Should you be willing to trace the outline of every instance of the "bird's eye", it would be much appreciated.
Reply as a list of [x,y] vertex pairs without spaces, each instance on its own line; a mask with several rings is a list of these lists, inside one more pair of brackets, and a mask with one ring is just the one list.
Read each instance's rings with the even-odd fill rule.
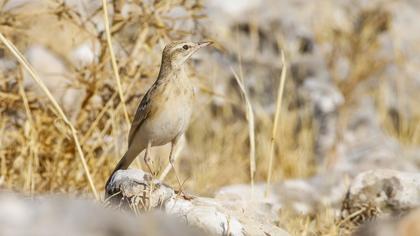
[[183,49],[186,50],[190,49],[189,48],[189,46],[187,45],[183,45]]

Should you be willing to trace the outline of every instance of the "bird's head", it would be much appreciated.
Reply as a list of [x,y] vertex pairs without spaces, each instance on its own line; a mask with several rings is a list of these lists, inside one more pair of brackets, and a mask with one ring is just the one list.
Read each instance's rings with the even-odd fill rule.
[[171,65],[173,67],[179,67],[185,63],[197,50],[208,45],[212,43],[213,42],[207,41],[197,42],[177,41],[176,42],[172,42],[166,45],[163,51],[162,56],[162,63]]

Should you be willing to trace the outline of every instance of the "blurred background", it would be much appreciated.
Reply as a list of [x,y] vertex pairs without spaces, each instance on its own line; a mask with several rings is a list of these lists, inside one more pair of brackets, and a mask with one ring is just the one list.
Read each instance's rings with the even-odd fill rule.
[[[295,236],[305,230],[316,235],[336,234],[341,226],[336,219],[350,182],[358,174],[366,170],[385,168],[408,172],[418,172],[420,165],[420,23],[420,2],[416,0],[282,0],[232,0],[160,1],[120,0],[108,1],[112,40],[125,101],[120,100],[107,43],[101,1],[67,0],[0,0],[0,32],[22,52],[62,108],[76,130],[96,188],[103,193],[105,181],[126,150],[129,124],[125,118],[123,103],[131,120],[142,97],[157,77],[163,46],[173,40],[213,40],[215,45],[199,52],[188,65],[188,73],[198,89],[195,111],[176,164],[181,180],[185,180],[184,189],[202,196],[217,196],[229,194],[242,197],[249,191],[250,175],[250,147],[246,106],[232,70],[242,78],[252,106],[255,120],[256,190],[262,193],[268,172],[271,137],[282,68],[287,67],[285,87],[276,134],[272,184],[273,203],[281,202],[280,225]],[[29,74],[4,45],[0,43],[0,187],[32,195],[55,192],[92,196],[70,131],[43,92]],[[152,153],[155,169],[161,169],[166,165],[169,147],[154,148]],[[167,181],[172,186],[178,185],[172,172]],[[286,64],[281,61],[281,51],[285,54]],[[136,162],[132,168],[141,168]],[[289,217],[298,211],[298,217]]]

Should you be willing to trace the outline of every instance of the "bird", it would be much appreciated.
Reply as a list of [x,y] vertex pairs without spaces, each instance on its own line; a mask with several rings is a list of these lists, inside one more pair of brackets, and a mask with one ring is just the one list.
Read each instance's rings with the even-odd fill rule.
[[[150,165],[150,147],[164,145],[171,142],[171,147],[169,157],[169,165],[173,169],[179,184],[181,186],[179,178],[174,167],[174,150],[185,132],[188,126],[192,113],[195,96],[195,92],[193,84],[187,76],[184,68],[186,63],[191,56],[200,49],[211,44],[211,41],[192,42],[188,41],[176,41],[167,44],[163,49],[160,68],[157,78],[153,84],[144,95],[138,107],[131,125],[128,137],[128,148],[126,152],[114,169],[106,184],[107,187],[115,171],[127,169],[130,165],[141,152],[145,149],[144,160],[146,166],[151,174],[155,175]],[[163,181],[166,176],[160,176],[159,180]]]

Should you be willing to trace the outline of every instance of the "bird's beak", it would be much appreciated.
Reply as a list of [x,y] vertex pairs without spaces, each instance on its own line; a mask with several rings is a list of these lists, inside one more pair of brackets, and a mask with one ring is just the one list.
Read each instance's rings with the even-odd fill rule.
[[202,48],[209,45],[213,43],[212,41],[202,41],[200,42],[196,42],[191,51],[186,57],[185,60],[189,58],[190,57],[201,48]]
[[200,48],[207,46],[213,43],[212,41],[200,41],[202,42],[197,42],[196,45],[197,45],[197,49]]

